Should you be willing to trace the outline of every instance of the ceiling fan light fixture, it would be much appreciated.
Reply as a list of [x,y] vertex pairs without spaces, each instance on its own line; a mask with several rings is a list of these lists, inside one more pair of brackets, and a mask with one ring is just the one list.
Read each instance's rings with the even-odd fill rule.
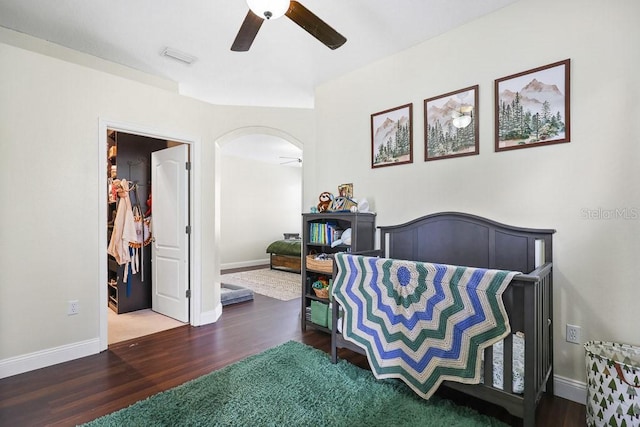
[[453,118],[452,122],[453,126],[459,129],[467,127],[471,122],[472,119],[470,115],[460,115],[458,116]]
[[248,6],[253,13],[263,19],[275,19],[284,15],[289,8],[290,2],[289,0],[247,0]]

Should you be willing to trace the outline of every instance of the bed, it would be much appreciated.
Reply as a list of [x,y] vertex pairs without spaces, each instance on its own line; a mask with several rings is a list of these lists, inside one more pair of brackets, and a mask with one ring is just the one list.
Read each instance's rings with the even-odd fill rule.
[[[443,264],[473,269],[496,269],[514,271],[501,296],[509,327],[503,340],[480,351],[481,380],[479,384],[468,384],[446,380],[442,385],[503,407],[510,413],[522,419],[524,426],[534,426],[537,405],[543,393],[553,394],[553,333],[552,236],[556,230],[523,228],[505,225],[478,216],[454,212],[443,212],[424,216],[400,225],[379,227],[379,250],[360,254],[344,254],[351,261],[375,257],[394,260],[408,260],[413,262]],[[331,355],[333,363],[337,362],[339,349],[344,348],[369,356],[371,349],[357,343],[343,331],[342,321],[346,319],[345,307],[335,302],[332,311],[332,330]],[[361,303],[360,311],[371,313],[375,298]],[[335,262],[336,286],[344,272],[340,262]],[[359,285],[364,288],[377,286],[372,282],[362,281]],[[357,309],[346,307],[350,314]],[[334,289],[334,297],[341,294]]]
[[270,268],[281,270],[299,272],[301,271],[301,241],[299,233],[284,233],[284,238],[270,243],[266,249],[266,253],[270,254]]

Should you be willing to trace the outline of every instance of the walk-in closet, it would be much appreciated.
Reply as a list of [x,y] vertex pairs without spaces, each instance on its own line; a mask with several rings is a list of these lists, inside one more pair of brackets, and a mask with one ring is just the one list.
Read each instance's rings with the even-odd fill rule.
[[151,160],[153,152],[163,150],[176,144],[166,141],[117,131],[110,128],[107,132],[107,163],[106,168],[108,188],[107,237],[108,274],[107,291],[109,344],[185,324],[153,311],[152,300],[152,257],[154,233],[153,226],[153,201]]

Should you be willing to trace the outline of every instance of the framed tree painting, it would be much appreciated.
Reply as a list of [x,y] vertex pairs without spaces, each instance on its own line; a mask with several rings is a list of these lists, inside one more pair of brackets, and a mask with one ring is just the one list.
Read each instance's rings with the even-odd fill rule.
[[495,151],[502,151],[536,146],[570,142],[570,59],[543,66],[499,79],[495,81]]
[[425,161],[479,154],[478,111],[478,85],[470,87],[428,99],[424,100],[425,128]]
[[413,153],[412,110],[412,104],[407,104],[398,107],[376,113],[371,115],[371,134],[372,150],[371,154],[372,168],[404,164],[413,162],[412,151]]

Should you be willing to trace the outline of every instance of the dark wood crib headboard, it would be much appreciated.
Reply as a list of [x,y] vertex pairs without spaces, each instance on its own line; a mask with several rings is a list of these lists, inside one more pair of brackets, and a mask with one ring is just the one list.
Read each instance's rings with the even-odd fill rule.
[[[389,258],[485,268],[510,270],[525,273],[533,271],[536,267],[536,252],[542,259],[537,261],[539,265],[552,261],[552,236],[555,230],[551,229],[535,229],[510,226],[474,215],[455,212],[443,212],[424,216],[403,224],[392,226],[380,226],[380,247],[382,256]],[[536,249],[542,245],[542,249]]]

